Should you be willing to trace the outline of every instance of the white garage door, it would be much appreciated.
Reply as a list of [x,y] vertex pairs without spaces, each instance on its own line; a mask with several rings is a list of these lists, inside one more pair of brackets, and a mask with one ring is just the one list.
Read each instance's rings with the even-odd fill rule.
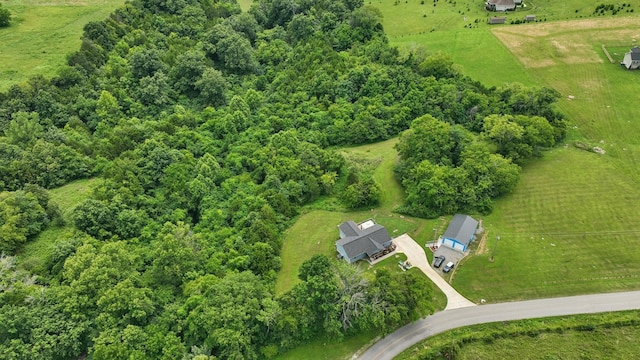
[[458,250],[462,252],[464,252],[464,245],[456,242],[455,245],[454,249]]
[[443,245],[448,246],[446,247],[454,248],[454,244],[455,244],[453,240],[449,239],[444,239],[443,241]]

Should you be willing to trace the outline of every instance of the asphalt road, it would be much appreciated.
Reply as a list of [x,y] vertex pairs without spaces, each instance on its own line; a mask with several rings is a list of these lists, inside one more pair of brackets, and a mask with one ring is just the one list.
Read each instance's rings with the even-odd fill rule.
[[484,323],[546,317],[640,309],[640,291],[577,296],[502,303],[461,308],[442,311],[407,325],[388,335],[366,350],[358,359],[369,360],[375,360],[392,359],[406,349],[426,338],[448,330],[460,327]]

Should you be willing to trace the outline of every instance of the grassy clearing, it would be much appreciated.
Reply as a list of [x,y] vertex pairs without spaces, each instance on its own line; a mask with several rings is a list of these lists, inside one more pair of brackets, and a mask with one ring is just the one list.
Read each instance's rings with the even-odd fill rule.
[[53,76],[60,67],[66,63],[66,56],[79,48],[81,43],[80,39],[84,25],[89,22],[103,20],[115,9],[124,4],[124,0],[96,0],[89,2],[85,2],[77,0],[7,0],[2,2],[2,7],[11,11],[13,20],[10,27],[0,29],[0,91],[6,90],[11,84],[25,82],[30,76],[41,75],[48,77]]
[[252,4],[253,4],[253,0],[239,0],[237,1],[243,11],[248,11]]
[[640,288],[640,254],[626,249],[636,246],[640,228],[636,223],[640,207],[636,201],[640,196],[640,189],[619,176],[613,163],[601,155],[569,147],[552,150],[544,159],[528,165],[514,193],[498,201],[492,214],[484,219],[485,228],[489,230],[488,247],[493,251],[497,234],[501,236],[493,264],[488,261],[490,253],[469,257],[456,273],[454,286],[473,301],[484,298],[490,301],[500,301],[635,289]]
[[92,178],[75,181],[71,183],[58,188],[49,190],[50,201],[58,205],[63,214],[63,217],[67,225],[62,227],[56,227],[50,226],[42,232],[34,239],[26,244],[17,255],[21,267],[25,269],[38,274],[45,271],[45,264],[54,247],[56,241],[74,236],[74,230],[71,224],[71,213],[74,207],[89,196],[99,180],[98,178]]
[[98,184],[100,180],[99,178],[86,179],[78,180],[58,188],[49,190],[50,201],[58,205],[63,214],[65,221],[70,221],[71,211],[82,201],[87,198]]
[[326,360],[330,360],[349,359],[357,349],[363,348],[366,344],[373,343],[373,341],[378,335],[376,331],[363,333],[347,338],[342,341],[318,340],[298,347],[274,358],[277,360],[294,360],[303,359]]

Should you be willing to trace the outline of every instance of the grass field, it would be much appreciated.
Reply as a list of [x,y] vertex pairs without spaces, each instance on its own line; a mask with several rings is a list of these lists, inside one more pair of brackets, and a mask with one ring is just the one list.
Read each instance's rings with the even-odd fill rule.
[[[637,105],[637,98],[631,99],[625,94],[640,93],[640,73],[626,71],[616,63],[611,64],[601,50],[602,43],[608,46],[619,60],[623,48],[620,43],[632,44],[634,36],[640,36],[637,18],[614,18],[531,25],[524,35],[516,35],[512,27],[504,27],[493,31],[526,69],[546,85],[555,88],[563,95],[558,105],[573,127],[566,147],[561,147],[546,154],[545,158],[527,165],[515,192],[498,202],[493,213],[484,220],[491,234],[489,245],[494,246],[495,236],[501,235],[495,263],[488,263],[487,254],[471,258],[458,269],[455,286],[472,299],[483,298],[493,301],[624,290],[640,288],[639,242],[640,232],[637,217],[640,212],[640,147],[640,124],[635,120],[640,118],[640,109]],[[605,156],[576,149],[571,144],[575,139],[606,150]],[[535,47],[539,52],[526,51]]]
[[534,337],[524,336],[498,339],[491,342],[474,343],[473,346],[464,346],[456,358],[461,360],[484,359],[508,359],[521,358],[523,354],[527,354],[527,359],[628,359],[637,358],[639,354],[637,343],[631,339],[637,339],[640,335],[640,328],[630,326],[596,330],[594,331],[570,331],[560,334],[552,333],[539,335]]
[[71,212],[75,206],[90,195],[93,188],[99,180],[98,178],[87,179],[79,180],[58,188],[49,190],[50,201],[58,205],[63,215],[63,217],[67,225],[62,227],[56,227],[50,226],[42,232],[33,240],[29,242],[21,249],[17,255],[18,260],[21,267],[35,273],[40,273],[45,270],[43,269],[46,260],[50,254],[56,241],[62,239],[68,238],[73,235],[73,226],[71,226]]
[[93,0],[89,1],[71,0],[2,0],[2,6],[10,11],[13,19],[10,27],[0,29],[0,91],[6,90],[12,84],[26,81],[30,77],[35,75],[52,76],[66,61],[66,56],[79,48],[81,43],[80,39],[84,25],[91,21],[103,20],[115,9],[124,4],[124,0]]
[[413,51],[419,49],[423,49],[430,53],[442,52],[451,56],[455,64],[464,74],[471,75],[473,79],[477,80],[488,86],[499,86],[512,82],[517,82],[527,85],[540,85],[539,80],[527,71],[522,64],[518,62],[516,57],[486,28],[477,28],[479,29],[450,30],[397,37],[390,39],[391,43],[404,51]]
[[253,2],[253,0],[239,0],[237,1],[243,11],[248,11]]

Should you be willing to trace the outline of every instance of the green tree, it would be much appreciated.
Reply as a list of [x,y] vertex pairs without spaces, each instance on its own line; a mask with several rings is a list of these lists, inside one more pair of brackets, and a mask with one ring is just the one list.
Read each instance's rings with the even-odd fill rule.
[[399,154],[408,164],[414,164],[423,160],[428,160],[436,164],[442,164],[447,165],[451,164],[451,152],[454,144],[451,137],[451,125],[438,120],[430,115],[425,115],[412,122],[410,129],[402,133],[396,146]]
[[380,185],[374,180],[372,176],[365,176],[349,186],[344,190],[343,198],[347,205],[352,208],[356,208],[365,206],[369,206],[377,204],[379,200],[381,192]]
[[426,77],[433,76],[437,79],[444,78],[450,78],[455,77],[458,73],[454,66],[453,59],[449,55],[441,53],[437,53],[427,57],[425,60],[418,65],[418,70],[420,74]]
[[195,82],[195,86],[200,92],[201,96],[207,105],[220,106],[226,104],[225,92],[228,86],[224,76],[221,72],[212,68],[206,68],[202,74],[201,78]]
[[2,8],[2,6],[0,3],[0,27],[6,27],[10,25],[11,19],[11,12],[7,9]]
[[0,192],[0,253],[4,252],[11,254],[17,250],[20,245],[24,244],[27,240],[38,234],[49,222],[45,209],[40,205],[38,197],[31,193],[20,190],[13,192]]
[[75,225],[77,228],[98,239],[105,239],[111,237],[115,228],[117,214],[114,208],[100,201],[92,199],[86,199],[76,207],[73,211],[72,217]]
[[5,130],[5,134],[11,143],[26,148],[34,145],[37,139],[41,138],[44,134],[44,130],[40,122],[39,114],[36,112],[29,113],[21,111],[13,114],[12,119]]
[[100,97],[96,105],[96,112],[99,117],[101,121],[105,121],[110,122],[112,126],[116,124],[119,119],[121,115],[121,109],[116,98],[109,92],[105,90],[103,90],[100,95]]
[[195,253],[197,250],[197,239],[195,239],[189,226],[183,223],[175,225],[167,223],[159,235],[159,239],[153,242],[152,264],[149,270],[153,277],[154,283],[160,286],[168,285],[174,287],[173,291],[179,289],[185,279],[189,276],[192,271],[196,270],[197,260]]
[[255,58],[253,49],[248,39],[234,32],[220,40],[216,45],[216,55],[222,63],[226,69],[234,73],[240,74],[253,73],[257,68],[257,62]]
[[230,273],[221,279],[206,277],[197,279],[187,285],[185,291],[189,297],[185,304],[187,315],[184,332],[188,342],[192,344],[203,344],[213,349],[213,354],[220,358],[231,359],[254,359],[258,358],[257,349],[254,342],[260,329],[258,317],[262,309],[261,302],[269,296],[259,278],[249,272]]

